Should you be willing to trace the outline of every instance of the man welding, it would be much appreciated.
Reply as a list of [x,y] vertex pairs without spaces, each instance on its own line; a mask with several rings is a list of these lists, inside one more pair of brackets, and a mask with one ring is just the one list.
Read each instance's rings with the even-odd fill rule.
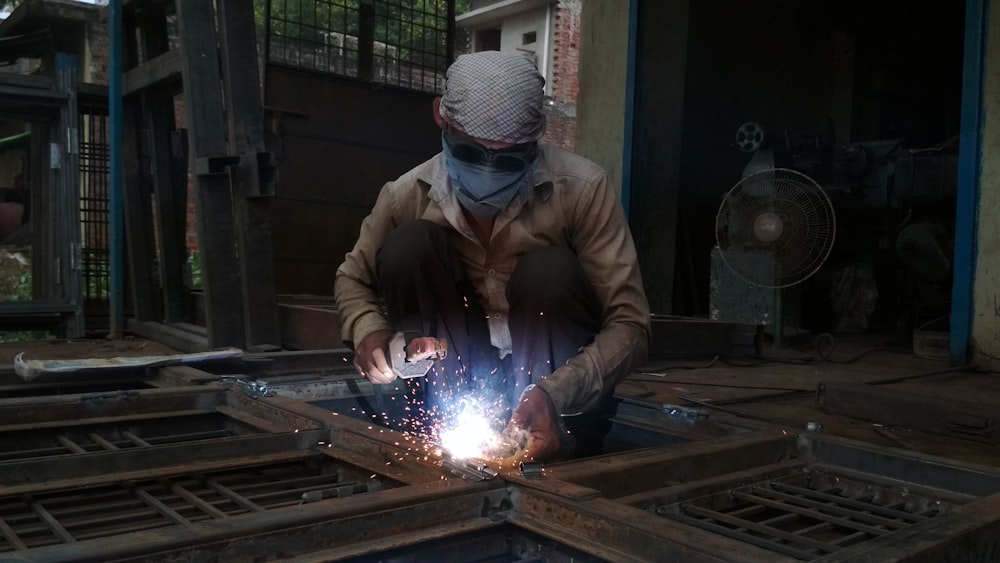
[[373,383],[384,384],[397,378],[386,355],[390,339],[401,330],[447,340],[448,352],[412,389],[413,406],[433,416],[457,401],[483,397],[504,431],[495,453],[509,461],[546,461],[597,453],[609,426],[606,418],[614,387],[647,353],[650,317],[632,237],[616,192],[603,169],[586,159],[539,142],[546,127],[542,108],[544,80],[531,61],[519,54],[483,52],[460,56],[448,70],[445,94],[433,102],[433,117],[442,130],[442,152],[382,187],[372,212],[362,223],[359,239],[336,273],[335,295],[345,341],[355,347],[355,369]]

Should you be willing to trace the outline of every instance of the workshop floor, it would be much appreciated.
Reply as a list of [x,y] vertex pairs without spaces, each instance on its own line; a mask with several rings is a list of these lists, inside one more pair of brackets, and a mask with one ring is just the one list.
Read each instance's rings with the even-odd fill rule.
[[[817,387],[821,382],[877,384],[878,388],[927,395],[943,400],[968,402],[995,407],[1000,406],[1000,378],[997,374],[968,371],[950,371],[947,362],[919,358],[907,350],[882,347],[887,338],[879,335],[837,336],[835,348],[827,361],[817,362],[735,360],[730,364],[700,360],[651,362],[619,386],[618,395],[641,398],[647,401],[722,411],[788,427],[790,431],[802,432],[812,423],[818,424],[821,432],[884,446],[902,448],[945,457],[969,463],[1000,467],[1000,445],[979,437],[956,434],[937,435],[901,427],[893,427],[824,412],[817,404]],[[785,349],[781,356],[796,355]],[[813,354],[806,350],[804,358]]]

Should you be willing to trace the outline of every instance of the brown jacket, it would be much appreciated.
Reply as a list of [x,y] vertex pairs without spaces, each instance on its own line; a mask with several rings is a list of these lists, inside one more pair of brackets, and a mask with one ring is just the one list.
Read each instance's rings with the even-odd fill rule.
[[485,249],[468,224],[449,185],[442,155],[437,155],[382,188],[372,213],[363,221],[358,241],[336,273],[335,298],[342,321],[342,335],[347,342],[358,342],[376,330],[392,328],[381,311],[375,289],[375,255],[388,234],[398,225],[420,218],[454,228],[452,240],[470,280],[482,298],[489,320],[492,343],[499,349],[501,357],[510,352],[510,336],[506,323],[507,303],[504,290],[520,255],[534,247],[554,245],[574,250],[603,307],[604,325],[593,342],[567,363],[537,385],[548,393],[560,415],[582,413],[646,357],[650,327],[649,307],[642,284],[634,244],[616,191],[610,186],[606,172],[588,159],[542,144],[534,179],[534,190],[521,193],[497,218],[490,243]]

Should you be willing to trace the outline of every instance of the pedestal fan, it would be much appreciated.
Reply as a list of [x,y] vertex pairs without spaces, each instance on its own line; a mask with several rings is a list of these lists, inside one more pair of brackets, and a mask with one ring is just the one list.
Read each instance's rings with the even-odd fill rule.
[[774,344],[781,347],[784,328],[781,290],[802,282],[817,272],[829,255],[834,243],[836,227],[834,211],[829,198],[818,184],[806,175],[790,169],[772,168],[755,172],[744,177],[728,192],[722,202],[716,220],[716,238],[720,254],[725,264],[738,276],[748,283],[774,290]]

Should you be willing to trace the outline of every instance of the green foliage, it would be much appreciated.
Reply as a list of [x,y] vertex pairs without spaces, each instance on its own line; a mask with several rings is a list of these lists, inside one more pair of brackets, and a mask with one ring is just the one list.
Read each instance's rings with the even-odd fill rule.
[[[415,53],[432,52],[444,54],[446,37],[441,19],[446,15],[449,1],[455,2],[455,14],[468,12],[470,0],[396,0],[389,2],[376,1],[374,5],[375,40],[397,48],[399,60],[411,61]],[[340,0],[336,2],[309,0],[271,0],[271,37],[282,37],[314,44],[326,44],[331,34],[340,34],[356,38],[360,35],[360,0]],[[254,0],[254,9],[258,33],[263,37],[266,20],[266,0]]]
[[187,284],[190,289],[202,289],[202,271],[200,261],[200,256],[198,252],[193,252],[188,256],[187,263]]
[[[32,279],[30,270],[19,274],[17,288],[13,294],[3,296],[4,301],[28,301],[32,299]],[[47,333],[43,331],[0,331],[0,343],[7,343],[40,340],[47,337]]]

